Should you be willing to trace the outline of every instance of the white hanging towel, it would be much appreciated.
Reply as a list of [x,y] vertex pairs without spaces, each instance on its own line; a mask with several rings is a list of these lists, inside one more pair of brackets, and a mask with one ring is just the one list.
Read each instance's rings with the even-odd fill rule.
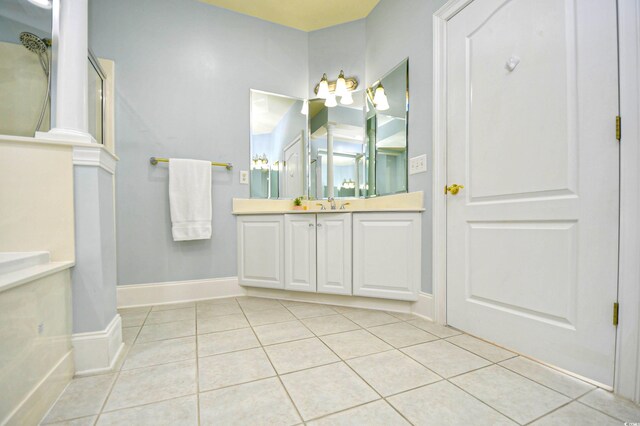
[[211,224],[212,216],[211,181],[211,163],[207,161],[182,159],[175,159],[171,158],[169,162],[169,188],[170,210],[172,225],[172,232],[174,241],[210,239],[212,231]]

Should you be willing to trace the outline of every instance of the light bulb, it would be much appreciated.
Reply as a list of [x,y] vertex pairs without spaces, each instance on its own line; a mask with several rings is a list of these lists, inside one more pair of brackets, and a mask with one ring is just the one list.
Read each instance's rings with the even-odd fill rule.
[[347,91],[341,98],[340,103],[344,105],[350,105],[354,103],[352,95],[350,91]]
[[337,106],[337,102],[335,94],[331,93],[329,93],[327,97],[324,105],[327,107],[333,107]]
[[388,110],[389,108],[388,100],[382,83],[380,83],[376,89],[375,92],[373,101],[376,109],[381,111]]
[[306,100],[303,100],[303,104],[300,112],[304,115],[308,115],[309,109],[308,100],[304,99]]
[[327,99],[330,93],[329,91],[329,87],[326,74],[323,74],[323,76],[319,84],[319,86],[317,96],[322,99]]
[[347,89],[346,82],[344,77],[344,73],[341,69],[341,71],[338,78],[336,82],[336,86],[335,91],[336,96],[343,96],[347,93]]

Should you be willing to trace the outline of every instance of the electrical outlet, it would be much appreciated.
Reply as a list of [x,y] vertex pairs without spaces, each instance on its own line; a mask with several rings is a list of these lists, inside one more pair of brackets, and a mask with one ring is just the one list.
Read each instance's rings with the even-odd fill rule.
[[240,184],[249,184],[249,172],[245,170],[241,170],[243,171],[240,171]]
[[409,174],[415,174],[425,172],[427,171],[427,158],[426,154],[424,154],[419,156],[411,158],[409,163]]

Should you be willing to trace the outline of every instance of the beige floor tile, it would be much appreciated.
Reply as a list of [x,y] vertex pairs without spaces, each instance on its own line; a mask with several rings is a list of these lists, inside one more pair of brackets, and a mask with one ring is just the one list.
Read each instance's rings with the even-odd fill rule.
[[197,323],[197,334],[205,334],[214,332],[231,330],[243,328],[247,328],[250,326],[243,313],[235,314],[211,317],[209,318],[198,318]]
[[539,383],[544,385],[572,398],[576,398],[595,388],[594,386],[585,382],[538,363],[523,357],[517,357],[501,362],[500,365]]
[[191,396],[182,397],[131,408],[114,411],[102,414],[99,419],[97,425],[102,426],[145,425],[163,426],[178,425],[198,425],[197,395],[189,395]]
[[260,298],[248,297],[243,298],[237,298],[238,302],[245,313],[254,312],[258,312],[264,310],[276,309],[284,307],[276,300]]
[[183,337],[191,336],[195,335],[195,320],[188,320],[186,321],[179,321],[167,323],[144,325],[139,334],[137,340],[138,343],[142,342],[146,342]]
[[442,379],[440,377],[409,357],[398,351],[394,350],[371,355],[350,360],[346,362],[371,386],[383,396],[388,396],[435,382]]
[[516,424],[498,412],[492,409],[450,383],[445,381],[432,384],[391,397],[386,400],[415,425],[515,425]]
[[240,329],[208,334],[198,335],[198,356],[201,357],[229,352],[248,349],[255,348],[260,346],[259,342],[250,328]]
[[136,327],[123,327],[122,330],[122,334],[123,342],[128,345],[132,345],[135,341],[142,327],[138,326],[134,326]]
[[158,311],[171,310],[185,308],[192,308],[196,306],[196,302],[183,302],[181,303],[157,305],[156,305],[152,307],[152,311]]
[[573,402],[530,424],[537,426],[573,426],[577,425],[584,426],[620,426],[622,422],[597,411],[578,402]]
[[417,316],[411,313],[397,312],[389,311],[385,312],[401,320],[406,321],[413,320],[418,318]]
[[349,320],[345,317],[341,315],[333,315],[329,316],[310,318],[301,321],[314,333],[319,336],[338,333],[360,329],[358,325]]
[[640,422],[640,405],[634,403],[626,399],[616,396],[610,392],[600,389],[596,389],[579,399],[579,401],[585,404],[603,412],[624,422]]
[[268,345],[280,343],[312,337],[315,336],[299,321],[290,321],[281,323],[271,324],[254,327],[254,330],[258,338],[263,345]]
[[404,322],[399,322],[370,328],[367,330],[393,346],[398,348],[436,340],[439,338],[425,331]]
[[532,421],[569,402],[569,398],[497,365],[488,367],[453,378],[451,382],[502,413],[522,424]]
[[443,340],[439,340],[414,346],[403,348],[403,352],[441,376],[447,378],[486,366],[492,363],[471,353]]
[[299,301],[293,300],[277,299],[278,302],[282,305],[286,307],[293,306],[309,304],[309,302]]
[[392,347],[365,330],[357,330],[337,334],[333,334],[320,337],[331,349],[343,359],[348,359],[380,352],[392,349]]
[[234,301],[230,303],[224,303],[205,305],[198,305],[197,310],[197,320],[206,319],[221,316],[235,314],[242,314],[242,311],[239,305]]
[[379,400],[338,413],[327,416],[315,421],[309,422],[308,425],[313,426],[356,426],[360,425],[375,426],[402,426],[410,424],[387,403],[383,400]]
[[499,347],[466,334],[462,334],[446,339],[448,341],[495,363],[517,356],[514,353]]
[[247,350],[206,357],[199,359],[199,381],[200,391],[206,391],[275,376],[276,374],[262,348],[256,348]]
[[132,346],[127,355],[122,370],[128,370],[137,368],[163,364],[191,359],[195,359],[196,355],[196,339],[193,335],[189,337],[172,339],[143,343],[139,343]]
[[104,411],[111,411],[145,404],[196,393],[196,360],[189,360],[163,365],[143,368],[121,372],[106,403]]
[[337,363],[283,375],[281,378],[288,392],[305,421],[356,406],[379,398],[378,394],[374,391],[347,366],[343,363]]
[[286,307],[299,319],[335,315],[337,312],[330,307],[326,305],[316,304],[300,304]]
[[93,426],[95,423],[98,416],[92,416],[84,417],[60,422],[52,423],[48,423],[45,425],[52,426]]
[[441,338],[445,338],[450,337],[457,335],[462,334],[462,332],[447,326],[443,326],[439,324],[420,318],[413,320],[407,322],[430,333]]
[[253,425],[257,424],[270,425],[292,425],[299,424],[301,420],[283,387],[277,377],[202,393],[199,395],[200,401],[200,417],[201,425]]
[[98,414],[99,414],[105,400],[116,376],[115,374],[107,374],[81,378],[72,380],[44,420],[43,423],[50,423]]
[[293,341],[265,347],[267,353],[278,373],[278,375],[340,361],[340,359],[324,344],[318,338],[314,337],[309,339]]
[[120,314],[123,327],[128,327],[139,326],[143,325],[146,318],[150,311],[150,308],[145,308],[147,309],[142,311],[138,310],[132,311],[128,310],[124,311],[120,311]]
[[287,309],[281,306],[279,308],[263,310],[251,312],[245,312],[247,318],[251,325],[255,327],[261,325],[291,321],[296,319]]
[[195,319],[195,307],[185,307],[187,308],[182,308],[167,310],[154,311],[152,310],[149,314],[146,320],[145,324],[155,324],[166,323],[170,322],[191,320]]
[[386,324],[388,324],[401,321],[399,319],[384,312],[373,310],[357,310],[353,311],[349,311],[343,312],[343,315],[360,326],[366,328]]

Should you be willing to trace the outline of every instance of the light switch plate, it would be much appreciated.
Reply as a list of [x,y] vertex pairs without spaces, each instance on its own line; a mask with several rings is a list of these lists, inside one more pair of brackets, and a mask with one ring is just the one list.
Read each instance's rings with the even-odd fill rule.
[[415,174],[425,172],[427,171],[427,158],[426,154],[422,154],[424,155],[417,156],[410,159],[409,166],[409,174]]
[[244,170],[241,170],[240,173],[240,184],[249,184],[249,175],[248,171]]

